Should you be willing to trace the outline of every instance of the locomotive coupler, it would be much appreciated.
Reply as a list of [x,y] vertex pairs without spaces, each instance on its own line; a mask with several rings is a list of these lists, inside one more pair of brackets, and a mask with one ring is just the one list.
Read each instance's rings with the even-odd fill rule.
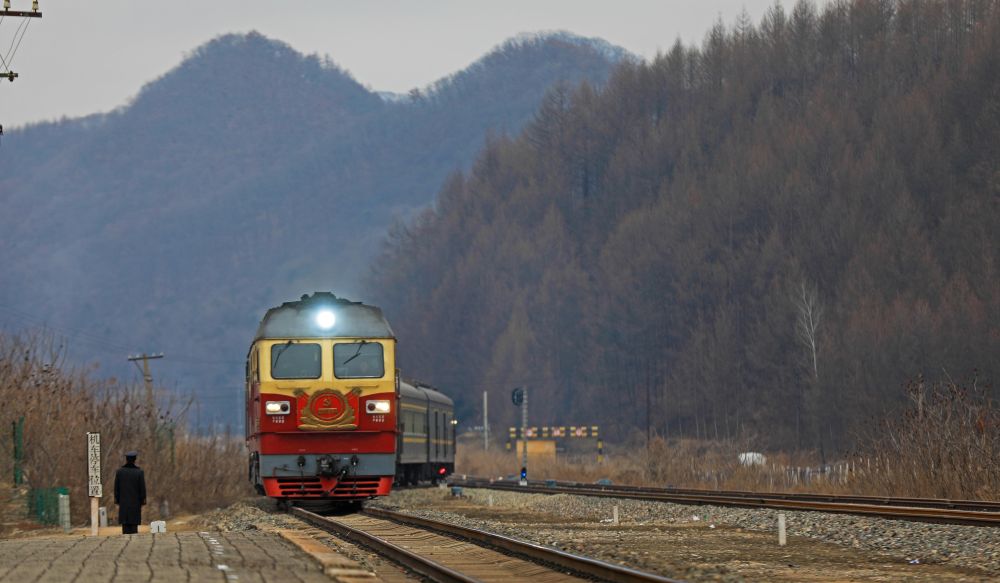
[[337,475],[338,471],[336,465],[336,461],[331,455],[327,455],[317,458],[317,472],[320,476],[329,477]]

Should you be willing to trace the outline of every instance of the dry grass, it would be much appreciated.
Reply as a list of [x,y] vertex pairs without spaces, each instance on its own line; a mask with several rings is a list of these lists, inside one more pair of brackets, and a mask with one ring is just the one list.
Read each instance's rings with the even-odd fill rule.
[[71,368],[64,364],[63,351],[52,337],[41,334],[12,336],[0,334],[0,401],[6,405],[0,409],[0,472],[11,477],[13,468],[12,423],[23,415],[25,452],[24,473],[27,484],[37,488],[64,486],[70,489],[72,514],[75,524],[90,519],[87,501],[86,432],[100,432],[102,444],[103,506],[112,507],[114,471],[123,463],[123,453],[131,448],[140,451],[138,463],[145,471],[149,498],[143,519],[157,519],[168,504],[171,512],[197,511],[231,502],[250,492],[246,480],[246,453],[242,438],[230,435],[196,435],[185,426],[186,402],[150,403],[141,388],[109,380],[94,379],[89,371]]
[[[766,464],[745,467],[739,463],[739,453],[753,450],[748,442],[652,438],[648,448],[643,442],[611,448],[603,463],[598,464],[595,455],[560,455],[557,460],[529,465],[531,479],[553,479],[591,482],[605,477],[618,484],[644,486],[668,486],[736,490],[926,497],[991,500],[1000,499],[1000,411],[989,397],[989,391],[973,382],[966,387],[952,382],[928,386],[918,380],[907,387],[911,406],[893,416],[872,422],[872,433],[859,439],[859,450],[824,466],[815,452],[765,452]],[[460,441],[456,466],[458,474],[497,477],[517,474],[521,459],[501,449],[484,452],[479,439],[472,436]]]
[[997,500],[1000,496],[1000,412],[991,398],[989,388],[980,386],[974,378],[968,385],[951,382],[927,385],[921,379],[908,384],[909,406],[897,416],[874,423],[874,430],[862,440],[860,452],[856,456],[851,485],[856,491],[879,495],[902,495],[940,498]]
[[[747,445],[735,442],[710,442],[687,439],[666,440],[654,436],[647,449],[645,444],[611,448],[602,462],[598,463],[595,455],[561,455],[555,460],[529,464],[531,479],[551,479],[590,482],[605,478],[618,484],[642,486],[664,486],[751,490],[805,490],[805,468],[818,463],[814,454],[768,454],[766,464],[746,467],[739,463],[738,453],[749,451]],[[456,472],[472,475],[496,477],[516,474],[520,467],[520,458],[503,450],[493,450],[484,453],[480,442],[475,439],[461,440],[457,453]],[[817,487],[835,476],[818,474],[810,477],[809,485]],[[841,480],[839,473],[834,479]]]

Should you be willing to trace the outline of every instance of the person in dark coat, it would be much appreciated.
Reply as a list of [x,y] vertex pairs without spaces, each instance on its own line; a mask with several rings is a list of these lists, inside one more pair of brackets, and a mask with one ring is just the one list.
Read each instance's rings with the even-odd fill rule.
[[115,502],[119,507],[119,522],[122,527],[122,534],[137,534],[138,526],[141,522],[141,507],[146,504],[146,490],[143,470],[135,465],[137,452],[130,451],[125,454],[127,463],[116,471],[114,486],[114,496]]

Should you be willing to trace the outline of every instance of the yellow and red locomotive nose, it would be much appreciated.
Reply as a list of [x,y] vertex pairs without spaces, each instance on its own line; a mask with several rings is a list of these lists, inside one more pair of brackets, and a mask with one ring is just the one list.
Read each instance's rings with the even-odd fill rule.
[[250,452],[250,478],[257,490],[271,497],[289,498],[363,499],[388,494],[395,472],[396,446],[396,418],[393,407],[382,406],[396,400],[395,339],[379,308],[345,300],[326,293],[317,293],[269,310],[262,320],[249,353],[247,367],[247,441]]

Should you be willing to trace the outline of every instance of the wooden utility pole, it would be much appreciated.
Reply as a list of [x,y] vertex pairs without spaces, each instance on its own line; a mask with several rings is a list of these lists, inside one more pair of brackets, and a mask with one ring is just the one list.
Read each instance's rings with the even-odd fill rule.
[[149,355],[144,353],[141,355],[129,356],[128,360],[132,362],[139,368],[137,361],[141,360],[143,364],[140,370],[143,376],[145,387],[147,405],[151,407],[155,404],[153,393],[153,379],[149,365],[149,360],[164,358],[164,354],[160,353]]

